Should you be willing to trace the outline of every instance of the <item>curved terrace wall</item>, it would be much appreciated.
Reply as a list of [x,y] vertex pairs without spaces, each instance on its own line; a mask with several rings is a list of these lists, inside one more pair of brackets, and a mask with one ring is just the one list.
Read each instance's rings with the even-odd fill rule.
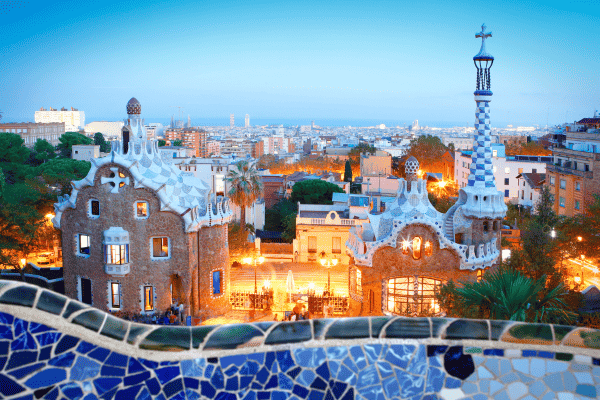
[[455,399],[555,399],[596,398],[600,392],[600,331],[584,328],[498,321],[429,318],[373,317],[192,327],[172,327],[145,325],[125,321],[56,293],[23,283],[0,281],[0,398],[21,399],[187,399],[246,400]]

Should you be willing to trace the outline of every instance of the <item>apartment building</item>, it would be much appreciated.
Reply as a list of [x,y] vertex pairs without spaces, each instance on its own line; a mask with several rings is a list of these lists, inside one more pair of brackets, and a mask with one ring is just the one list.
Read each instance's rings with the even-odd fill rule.
[[526,207],[530,209],[534,209],[539,200],[541,193],[541,191],[544,185],[546,174],[536,173],[524,173],[517,175],[518,187],[519,185],[517,204]]
[[549,187],[554,199],[554,209],[557,214],[569,216],[586,213],[588,207],[594,200],[594,195],[600,194],[600,117],[595,116],[594,118],[585,118],[573,124],[566,126],[566,140],[564,145],[554,145],[553,150],[553,163],[549,164],[545,184]]
[[171,128],[166,130],[165,131],[165,139],[172,143],[177,140],[180,140],[182,145],[187,148],[193,149],[196,157],[207,157],[208,155],[207,139],[208,135],[207,132],[201,129],[193,128],[178,129],[176,128]]
[[8,132],[17,134],[24,140],[24,144],[29,147],[32,147],[38,139],[42,139],[46,140],[54,146],[59,145],[59,139],[65,132],[65,122],[60,122],[58,123],[6,123],[0,124],[0,132]]
[[85,124],[85,113],[72,107],[69,111],[64,107],[59,110],[54,109],[46,110],[42,108],[34,113],[34,119],[36,123],[65,123],[65,132],[78,132]]

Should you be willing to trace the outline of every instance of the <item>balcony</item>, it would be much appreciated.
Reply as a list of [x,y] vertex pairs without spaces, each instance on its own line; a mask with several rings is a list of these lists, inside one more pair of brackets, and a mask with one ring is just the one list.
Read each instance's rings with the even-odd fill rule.
[[130,273],[130,264],[128,263],[126,264],[105,264],[105,273],[109,275],[118,276],[124,276]]
[[577,170],[573,168],[562,166],[547,164],[547,172],[552,172],[569,175],[572,175],[588,179],[593,179],[593,171],[583,171]]
[[588,162],[591,161],[600,161],[600,153],[595,153],[577,150],[570,149],[563,146],[560,147],[556,146],[553,149],[553,157],[561,157],[573,160],[574,161]]
[[[307,218],[297,217],[296,221],[296,225],[335,225],[350,226],[361,225],[369,220],[366,219],[338,219],[340,220],[334,219],[334,220],[327,218]],[[340,221],[340,223],[337,222]]]

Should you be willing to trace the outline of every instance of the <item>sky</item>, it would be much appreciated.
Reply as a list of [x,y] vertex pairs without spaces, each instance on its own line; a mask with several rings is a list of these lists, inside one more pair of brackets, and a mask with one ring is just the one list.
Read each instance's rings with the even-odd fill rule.
[[493,99],[491,105],[491,125],[553,125],[591,116],[600,106],[600,2],[596,0],[568,1],[351,1],[171,1],[49,0],[45,1],[0,1],[0,55],[2,62],[0,85],[0,108],[4,122],[33,121],[35,111],[42,107],[74,107],[85,112],[87,123],[99,120],[121,120],[126,117],[125,105],[132,96],[140,101],[146,122],[167,122],[171,116],[228,123],[231,112],[239,125],[248,113],[252,122],[260,120],[311,122],[339,120],[341,125],[359,125],[362,120],[398,125],[418,119],[422,126],[473,126],[475,105],[473,95],[477,74],[471,58],[479,51],[481,40],[474,37],[484,22],[493,36],[485,42],[488,52],[496,57],[491,72]]

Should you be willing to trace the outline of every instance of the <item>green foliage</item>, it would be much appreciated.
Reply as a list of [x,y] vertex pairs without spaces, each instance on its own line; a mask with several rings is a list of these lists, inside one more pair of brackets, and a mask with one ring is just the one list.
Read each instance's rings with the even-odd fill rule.
[[409,147],[403,156],[406,158],[413,156],[419,161],[420,169],[427,172],[435,172],[441,169],[443,170],[443,155],[449,150],[441,141],[439,137],[430,135],[426,135],[422,136],[419,136],[411,140]]
[[172,144],[172,146],[178,147],[182,146],[183,143],[182,140],[174,140]]
[[312,180],[307,180],[298,182],[294,184],[290,200],[294,203],[299,202],[303,204],[332,204],[332,193],[344,193],[344,191],[338,186],[332,183],[316,179]]
[[100,152],[108,153],[111,149],[111,144],[105,140],[104,136],[101,132],[97,132],[94,136],[94,145],[99,145],[100,147]]
[[447,196],[436,197],[431,191],[428,195],[429,200],[436,210],[442,213],[446,213],[455,203],[456,199],[451,197]]
[[60,142],[56,148],[60,156],[64,158],[70,158],[72,151],[72,146],[75,145],[85,144],[86,145],[93,144],[93,140],[82,134],[75,132],[67,132],[59,138],[59,142]]
[[350,152],[349,151],[349,156],[353,157],[357,157],[361,154],[366,153],[375,154],[376,150],[376,148],[375,147],[364,142],[361,142],[360,144],[352,148]]
[[562,283],[550,290],[545,290],[546,276],[542,276],[538,280],[527,277],[519,271],[506,266],[501,266],[497,271],[484,274],[483,279],[479,282],[465,281],[454,287],[446,285],[446,293],[451,292],[454,301],[452,305],[457,308],[452,312],[471,313],[476,310],[479,318],[508,320],[528,322],[537,322],[570,324],[574,322],[576,315],[569,310],[569,306],[564,301],[567,291]]
[[0,132],[0,165],[6,163],[23,164],[28,159],[30,151],[24,145],[24,140],[17,134],[4,132]]
[[269,231],[274,231],[283,232],[282,236],[284,240],[291,243],[295,237],[296,229],[297,204],[287,199],[282,199],[271,208],[266,210],[265,215],[265,225],[264,230]]
[[71,191],[70,182],[82,179],[87,175],[91,167],[91,163],[87,161],[68,159],[53,159],[41,165],[38,169],[38,174],[50,187],[54,187],[58,189],[60,194],[65,194]]
[[345,182],[352,182],[353,180],[352,170],[351,165],[349,160],[347,160],[345,164],[344,179]]
[[248,235],[249,233],[247,229],[242,229],[239,223],[231,222],[228,227],[228,244],[230,257],[232,262],[235,261],[241,262],[242,258],[250,252],[254,247],[253,243],[248,242]]
[[42,139],[38,139],[34,146],[34,150],[35,158],[38,162],[43,163],[49,160],[56,158],[55,148],[46,140]]
[[158,145],[159,147],[163,147],[166,146],[166,141],[161,139],[159,140],[158,141]]

